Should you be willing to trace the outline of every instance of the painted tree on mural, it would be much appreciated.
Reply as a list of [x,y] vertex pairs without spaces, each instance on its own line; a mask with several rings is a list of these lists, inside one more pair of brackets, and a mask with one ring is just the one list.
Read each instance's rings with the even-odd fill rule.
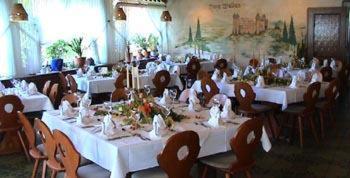
[[287,43],[288,42],[289,42],[288,34],[286,22],[284,22],[283,30],[282,41]]
[[294,46],[297,45],[295,30],[294,25],[293,17],[291,17],[291,20],[289,30],[289,43]]
[[191,25],[189,28],[189,32],[188,43],[192,44],[193,42],[192,32]]

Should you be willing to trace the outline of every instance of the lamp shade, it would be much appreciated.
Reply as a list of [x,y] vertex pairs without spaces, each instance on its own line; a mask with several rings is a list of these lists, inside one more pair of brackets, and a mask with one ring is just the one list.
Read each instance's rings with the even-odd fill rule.
[[10,19],[12,22],[27,21],[28,19],[28,15],[23,6],[21,3],[15,3],[12,8],[11,11]]
[[168,21],[172,21],[172,18],[169,12],[170,11],[165,10],[167,11],[163,11],[161,17],[161,21],[168,22]]
[[126,15],[124,11],[121,7],[117,7],[115,11],[115,19],[118,20],[124,20],[125,22],[126,18]]

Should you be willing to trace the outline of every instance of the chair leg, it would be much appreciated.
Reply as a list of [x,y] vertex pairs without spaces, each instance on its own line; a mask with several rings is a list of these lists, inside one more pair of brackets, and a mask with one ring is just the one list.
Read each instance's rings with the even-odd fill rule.
[[290,143],[291,145],[294,141],[296,126],[296,122],[298,122],[294,119],[292,119],[292,125],[290,139]]
[[332,109],[328,112],[329,114],[329,116],[332,123],[331,122],[332,127],[334,127],[336,123],[336,120],[333,114],[332,113]]
[[268,119],[268,122],[272,136],[275,140],[276,136],[276,135],[275,132],[276,134],[274,127],[272,123],[272,121],[274,118],[273,114],[274,113],[270,112],[267,119]]
[[301,117],[299,115],[298,119],[299,127],[299,131],[300,143],[300,147],[303,148],[303,125],[302,121],[303,121]]
[[208,169],[208,165],[207,167],[205,164],[202,176],[202,178],[206,178],[207,173]]
[[314,138],[315,138],[317,144],[319,144],[319,140],[317,134],[314,122],[314,117],[310,117],[309,120],[310,120],[310,124]]
[[252,177],[250,171],[246,170],[248,171],[245,171],[246,176],[247,178],[251,178]]
[[29,154],[28,150],[24,142],[24,141],[21,133],[18,129],[17,134],[20,140],[22,147],[27,159],[27,161],[30,161],[31,160]]
[[46,160],[44,160],[43,163],[42,174],[42,178],[45,178],[46,176],[46,168],[47,170]]
[[322,138],[325,138],[324,127],[324,114],[322,110],[320,110],[319,113],[320,117],[320,121],[321,133]]
[[32,174],[31,178],[35,178],[38,170],[39,163],[39,159],[35,159],[35,161]]

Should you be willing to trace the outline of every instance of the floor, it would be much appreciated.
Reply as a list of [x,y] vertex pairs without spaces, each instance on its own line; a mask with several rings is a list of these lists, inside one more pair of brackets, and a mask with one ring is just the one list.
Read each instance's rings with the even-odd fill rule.
[[[306,132],[304,148],[300,148],[297,140],[292,144],[290,144],[285,141],[281,140],[273,142],[273,146],[271,151],[267,153],[261,149],[256,156],[257,163],[252,171],[253,177],[266,178],[345,178],[350,177],[350,116],[349,112],[350,98],[350,94],[341,98],[337,105],[338,109],[334,113],[337,119],[337,122],[334,128],[326,128],[326,138],[322,140],[320,144],[316,144],[310,132]],[[11,155],[7,156],[0,156],[0,178],[19,178],[30,177],[32,169],[33,163],[27,162],[24,155]],[[237,177],[243,177],[245,176],[239,175]]]

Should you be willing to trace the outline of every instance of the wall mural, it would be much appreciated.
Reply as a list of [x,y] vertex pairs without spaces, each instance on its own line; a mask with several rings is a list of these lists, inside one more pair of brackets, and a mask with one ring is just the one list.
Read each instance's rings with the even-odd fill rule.
[[173,21],[170,25],[169,31],[170,41],[172,52],[176,54],[191,53],[207,57],[213,53],[222,54],[227,58],[235,59],[240,63],[247,63],[248,59],[253,57],[260,58],[269,56],[273,56],[277,57],[281,56],[285,57],[292,55],[304,56],[306,45],[306,33],[307,7],[337,6],[341,6],[341,0],[262,0],[177,0],[172,2],[170,1],[169,7],[173,16]]

